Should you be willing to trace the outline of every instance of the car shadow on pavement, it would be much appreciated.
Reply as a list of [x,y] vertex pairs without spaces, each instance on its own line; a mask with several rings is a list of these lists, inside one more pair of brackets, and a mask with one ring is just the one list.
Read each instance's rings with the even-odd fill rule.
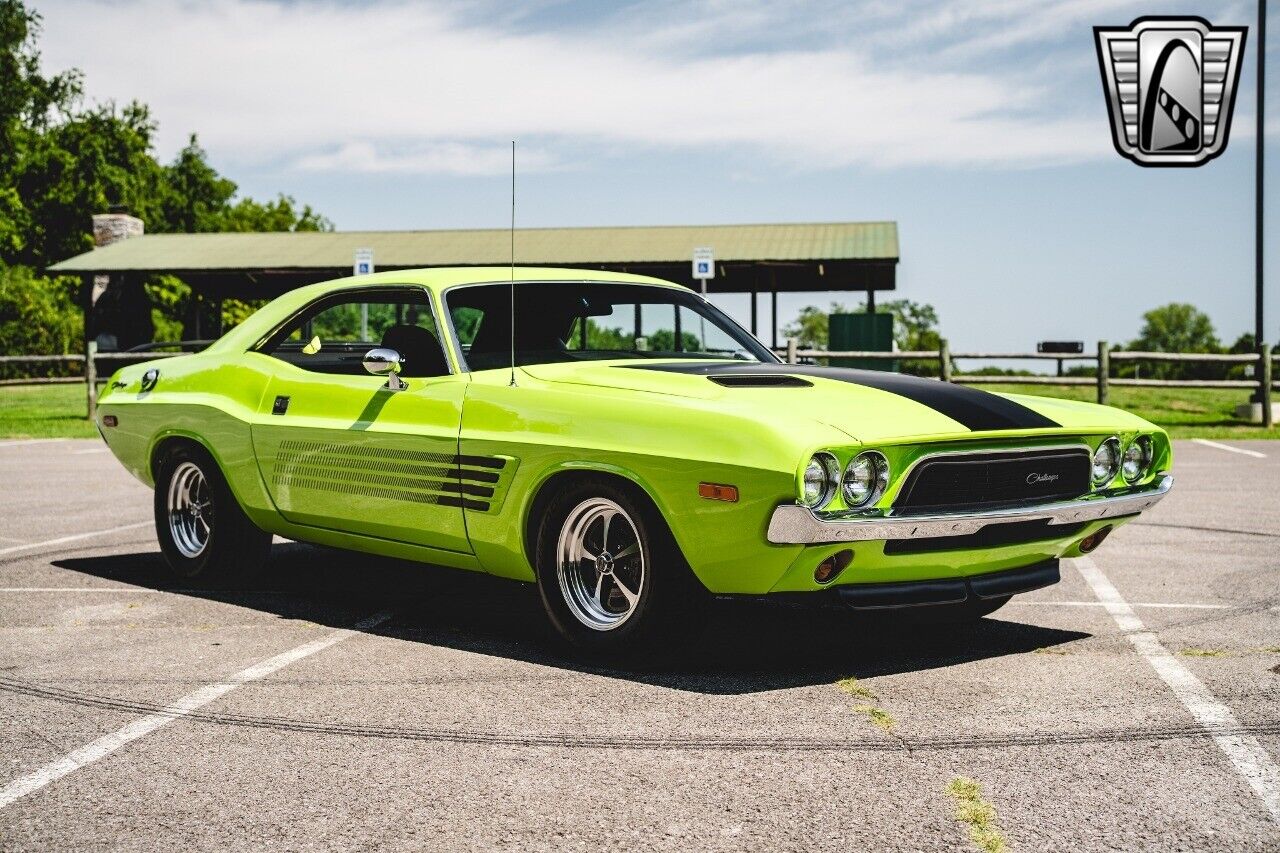
[[1087,638],[1088,634],[991,617],[962,625],[922,626],[888,614],[871,616],[841,610],[788,606],[753,600],[715,600],[709,610],[705,626],[696,639],[658,658],[624,669],[585,662],[560,644],[546,623],[536,589],[528,585],[482,575],[296,543],[276,544],[268,570],[249,588],[188,588],[170,574],[158,552],[58,559],[51,564],[66,571],[250,608],[281,617],[346,628],[375,611],[389,610],[393,616],[369,633],[529,663],[706,694],[744,694],[826,683],[849,676],[866,677],[939,668],[967,662],[1029,652]]

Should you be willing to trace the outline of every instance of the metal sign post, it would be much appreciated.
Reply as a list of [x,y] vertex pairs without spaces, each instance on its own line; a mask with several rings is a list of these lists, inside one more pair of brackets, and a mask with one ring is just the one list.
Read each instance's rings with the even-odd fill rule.
[[707,281],[715,277],[715,266],[713,249],[709,247],[694,248],[692,264],[692,277],[701,282],[701,292],[705,295],[707,291]]
[[[692,274],[694,279],[699,280],[701,292],[705,299],[707,291],[707,281],[715,277],[715,270],[714,253],[712,247],[699,247],[694,249],[692,261]],[[702,351],[706,351],[705,320],[700,320],[701,339]],[[676,350],[680,349],[678,341]]]
[[[374,273],[374,257],[372,248],[355,249],[353,263],[353,276],[369,275]],[[360,341],[368,342],[368,303],[361,303]]]

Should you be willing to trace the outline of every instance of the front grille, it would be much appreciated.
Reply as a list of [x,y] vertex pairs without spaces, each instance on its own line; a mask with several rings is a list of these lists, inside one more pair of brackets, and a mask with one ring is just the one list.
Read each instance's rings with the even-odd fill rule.
[[911,513],[1024,504],[1074,498],[1086,494],[1090,487],[1090,456],[1086,448],[1035,452],[982,453],[947,455],[921,461],[911,472],[893,507],[900,513]]

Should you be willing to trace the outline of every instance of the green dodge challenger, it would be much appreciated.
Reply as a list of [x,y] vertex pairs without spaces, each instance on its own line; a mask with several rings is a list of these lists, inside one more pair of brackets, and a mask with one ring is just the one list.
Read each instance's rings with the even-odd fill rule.
[[571,643],[609,656],[643,648],[696,621],[698,603],[713,595],[785,596],[867,609],[916,607],[955,618],[979,618],[1020,593],[1057,582],[1059,559],[1093,551],[1115,527],[1157,503],[1170,490],[1170,442],[1158,427],[1117,409],[1070,401],[987,393],[930,379],[881,372],[785,364],[704,298],[684,287],[642,276],[561,269],[466,268],[389,272],[304,287],[279,297],[202,352],[123,368],[101,395],[98,426],[115,456],[154,491],[156,529],[167,564],[188,581],[226,582],[263,566],[272,535],[536,582],[550,622]]

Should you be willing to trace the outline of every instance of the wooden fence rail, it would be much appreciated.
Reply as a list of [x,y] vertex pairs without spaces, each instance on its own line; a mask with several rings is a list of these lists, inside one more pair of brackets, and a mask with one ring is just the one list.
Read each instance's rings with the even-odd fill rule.
[[[821,359],[840,358],[895,361],[908,360],[937,360],[942,380],[962,384],[1022,384],[1054,386],[1096,386],[1098,403],[1107,404],[1110,387],[1223,388],[1254,389],[1254,402],[1261,402],[1263,424],[1268,427],[1273,425],[1271,405],[1272,391],[1279,387],[1273,380],[1273,364],[1280,356],[1273,353],[1271,345],[1264,345],[1255,353],[1179,353],[1109,350],[1106,341],[1099,341],[1096,353],[987,352],[952,352],[945,339],[938,350],[891,352],[801,350],[793,339],[788,339],[786,347],[774,351],[789,363],[797,363],[802,359]],[[1254,378],[1234,380],[1190,379],[1184,380],[1111,377],[1111,362],[1209,363],[1255,365]],[[1092,362],[1096,365],[1095,376],[1012,376],[955,373],[954,361],[963,360],[1047,360]]]
[[[800,349],[794,339],[788,339],[787,346],[775,351],[788,363],[795,364],[803,360],[841,358],[890,361],[929,360],[938,362],[942,380],[962,384],[1017,384],[1071,386],[1096,386],[1098,403],[1108,403],[1110,387],[1223,388],[1255,389],[1254,401],[1262,403],[1263,424],[1269,427],[1273,424],[1271,409],[1272,391],[1279,386],[1273,380],[1273,365],[1280,355],[1274,354],[1270,345],[1265,345],[1256,353],[1231,354],[1209,353],[1179,353],[1109,350],[1105,341],[1099,341],[1096,354],[1021,352],[952,352],[946,340],[942,341],[939,349],[895,352],[869,351],[837,351]],[[0,385],[85,383],[89,416],[93,418],[96,408],[97,386],[106,379],[98,377],[97,363],[137,362],[182,355],[174,352],[129,352],[97,353],[95,342],[90,342],[84,353],[0,356],[0,364],[84,364],[81,376],[0,379]],[[1111,376],[1111,364],[1116,362],[1213,363],[1255,365],[1254,378],[1237,380],[1192,379],[1188,380],[1125,378]],[[1097,366],[1094,376],[1012,376],[955,373],[954,362],[958,360],[1041,360],[1094,362]]]

